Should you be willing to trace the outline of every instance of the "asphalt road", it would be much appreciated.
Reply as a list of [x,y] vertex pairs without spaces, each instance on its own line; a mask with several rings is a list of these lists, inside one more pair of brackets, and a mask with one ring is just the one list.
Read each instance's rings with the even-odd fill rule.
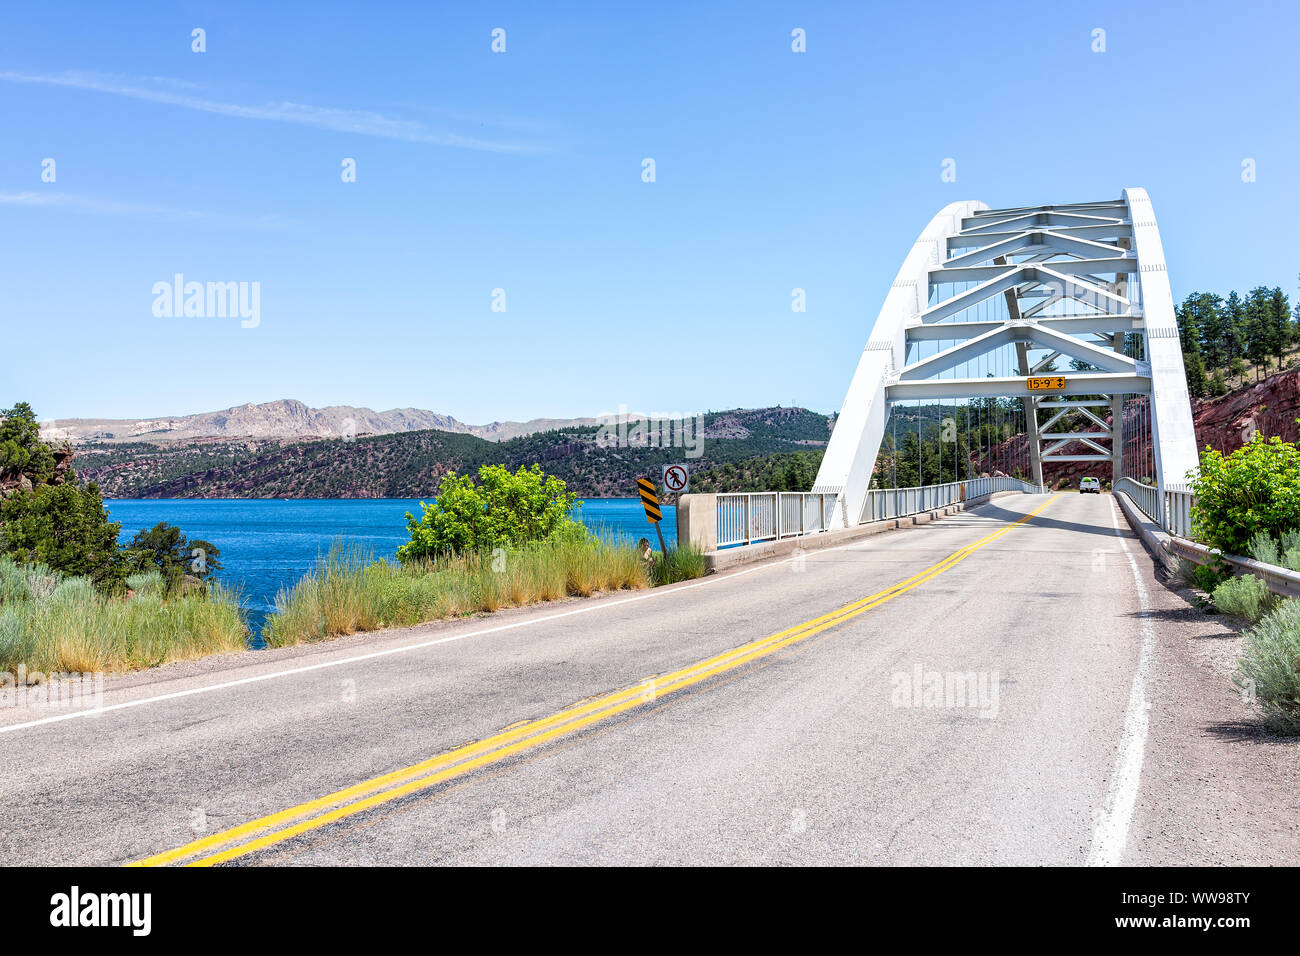
[[119,864],[137,861],[263,864],[835,863],[912,864],[1120,862],[1139,841],[1133,811],[1146,761],[1144,688],[1153,670],[1150,562],[1108,496],[1007,496],[930,525],[653,592],[626,593],[276,652],[256,652],[109,681],[100,716],[65,719],[66,711],[27,708],[0,712],[0,864]]

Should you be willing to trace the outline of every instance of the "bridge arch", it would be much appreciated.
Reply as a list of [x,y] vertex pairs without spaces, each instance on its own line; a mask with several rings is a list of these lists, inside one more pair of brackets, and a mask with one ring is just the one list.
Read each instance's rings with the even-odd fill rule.
[[[1144,188],[1128,188],[1116,199],[995,209],[974,200],[944,206],[920,234],[891,285],[852,378],[812,491],[839,495],[833,528],[856,524],[874,476],[892,411],[908,402],[1015,399],[1024,417],[1032,481],[1042,485],[1044,461],[1106,461],[1114,481],[1126,472],[1125,446],[1137,422],[1147,435],[1142,469],[1162,489],[1180,487],[1197,463],[1196,440],[1166,264],[1152,204]],[[1068,373],[1055,367],[1063,359],[1071,363]]]

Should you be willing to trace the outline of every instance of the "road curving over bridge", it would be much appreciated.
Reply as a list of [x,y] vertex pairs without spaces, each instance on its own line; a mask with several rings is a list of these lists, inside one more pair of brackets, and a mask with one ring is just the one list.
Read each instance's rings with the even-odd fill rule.
[[1108,496],[1066,494],[1009,496],[934,523],[652,592],[613,595],[293,649],[178,665],[111,681],[98,717],[8,712],[0,716],[0,739],[13,772],[0,780],[1,858],[5,863],[155,864],[366,863],[1106,863],[1146,861],[1194,862],[1187,847],[1164,845],[1156,831],[1168,813],[1194,814],[1194,793],[1143,785],[1174,773],[1146,743],[1163,673],[1151,622],[1177,600],[1153,579],[1151,564]]

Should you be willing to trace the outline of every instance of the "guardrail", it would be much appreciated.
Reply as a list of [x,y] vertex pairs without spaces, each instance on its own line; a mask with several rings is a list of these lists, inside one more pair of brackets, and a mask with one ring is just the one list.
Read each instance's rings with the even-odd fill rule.
[[1017,478],[998,476],[914,487],[868,490],[858,523],[866,523],[922,513],[965,501],[982,498],[1000,491],[1018,491],[1026,493],[1041,493],[1041,487]]
[[1272,593],[1286,598],[1300,598],[1300,573],[1239,556],[1224,554],[1220,551],[1180,537],[1171,536],[1167,547],[1170,553],[1198,564],[1206,564],[1215,557],[1241,573],[1248,573],[1262,578]]
[[1251,574],[1262,579],[1272,593],[1285,598],[1300,598],[1300,573],[1240,556],[1227,554],[1189,539],[1194,494],[1184,486],[1170,486],[1161,494],[1155,487],[1138,482],[1130,478],[1123,478],[1115,483],[1115,491],[1123,491],[1135,506],[1155,522],[1169,537],[1164,550],[1177,557],[1202,565],[1216,559],[1232,568],[1238,574]]
[[812,493],[758,492],[717,494],[717,544],[720,548],[775,540],[826,531],[838,499],[838,494]]

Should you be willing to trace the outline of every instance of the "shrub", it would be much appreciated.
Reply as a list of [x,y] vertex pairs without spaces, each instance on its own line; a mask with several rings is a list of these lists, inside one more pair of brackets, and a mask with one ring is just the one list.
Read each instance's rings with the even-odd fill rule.
[[685,580],[703,577],[706,569],[704,552],[692,545],[682,545],[666,554],[656,553],[651,564],[651,577],[655,586],[659,586]]
[[0,478],[24,473],[34,484],[44,483],[53,476],[55,467],[54,457],[48,444],[40,441],[38,420],[34,411],[27,402],[17,402],[13,408],[0,410]]
[[1243,652],[1234,681],[1236,686],[1254,695],[1271,727],[1280,732],[1293,735],[1300,734],[1300,601],[1286,600],[1246,633]]
[[30,595],[25,571],[9,558],[0,556],[0,604],[10,603],[27,599]]
[[0,500],[0,538],[5,553],[21,564],[41,562],[69,575],[90,577],[105,591],[120,586],[125,570],[119,555],[117,540],[121,524],[109,520],[97,487],[92,483],[83,488],[71,483],[58,485],[41,485],[30,491],[16,491]]
[[1276,566],[1280,566],[1281,557],[1279,551],[1279,545],[1267,531],[1260,530],[1255,532],[1248,540],[1244,554],[1260,562]]
[[67,671],[94,672],[154,666],[169,661],[245,649],[247,634],[237,596],[215,585],[205,594],[192,594],[164,600],[159,593],[126,600],[103,595],[85,578],[49,579],[54,586],[28,599],[0,604],[0,669],[11,671],[24,664],[30,671]]
[[269,646],[280,647],[391,626],[401,626],[575,596],[586,596],[596,592],[645,587],[650,584],[646,564],[627,543],[611,544],[566,527],[547,538],[521,547],[402,562],[372,561],[365,553],[334,548],[318,562],[316,572],[277,594],[276,608],[261,636]]
[[219,549],[209,542],[198,539],[188,539],[179,528],[160,522],[152,528],[138,532],[123,550],[123,559],[127,567],[138,572],[159,571],[169,587],[174,587],[187,574],[200,579],[206,579],[222,568]]
[[43,563],[36,562],[23,567],[26,578],[28,595],[34,600],[42,600],[48,597],[55,589],[63,578],[61,574]]
[[161,571],[155,569],[131,575],[126,579],[127,587],[134,592],[137,597],[147,595],[162,595],[166,589],[166,582]]
[[1182,558],[1177,558],[1176,574],[1177,578],[1183,585],[1196,588],[1202,588],[1197,573],[1200,566],[1196,563]]
[[1247,555],[1260,562],[1300,572],[1300,532],[1293,531],[1284,532],[1277,541],[1265,531],[1257,531],[1247,543]]
[[97,593],[90,579],[82,577],[64,579],[57,584],[47,598],[49,604],[70,605],[85,604],[94,601],[97,597]]
[[1190,571],[1184,576],[1196,587],[1207,594],[1212,595],[1218,587],[1232,577],[1233,573],[1227,565],[1217,558],[1204,565],[1192,565],[1189,561]]
[[1219,610],[1252,623],[1257,622],[1276,605],[1277,601],[1262,579],[1253,575],[1247,574],[1227,579],[1214,588],[1212,596],[1215,607]]
[[7,602],[0,605],[0,671],[9,672],[15,671],[19,664],[26,662],[31,656],[32,637],[28,624],[30,613],[30,605],[26,602]]
[[1252,537],[1261,530],[1272,539],[1300,527],[1300,452],[1295,445],[1276,437],[1265,439],[1258,433],[1250,443],[1225,456],[1209,447],[1201,454],[1200,473],[1190,481],[1196,498],[1193,510],[1193,537],[1205,544],[1231,554],[1244,554]]
[[397,550],[400,561],[418,561],[507,547],[520,547],[546,538],[575,524],[570,515],[578,502],[575,495],[568,493],[563,480],[545,474],[536,463],[529,468],[522,466],[514,473],[499,465],[486,465],[479,468],[477,485],[471,477],[449,473],[441,482],[438,496],[431,505],[421,501],[422,515],[418,521],[408,512],[406,516],[412,540]]

